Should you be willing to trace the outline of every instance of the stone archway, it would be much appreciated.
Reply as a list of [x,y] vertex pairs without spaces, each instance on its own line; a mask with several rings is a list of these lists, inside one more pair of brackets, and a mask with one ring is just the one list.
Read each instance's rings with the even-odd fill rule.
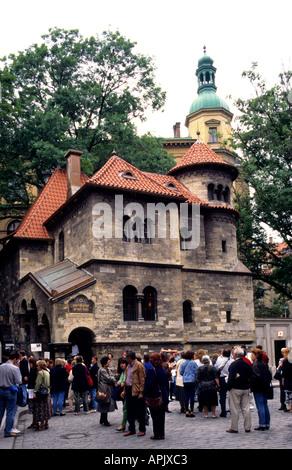
[[[79,354],[83,357],[86,364],[89,365],[91,361],[92,355],[92,343],[95,337],[93,331],[86,327],[80,327],[71,331],[67,341],[73,345],[76,344],[79,350]],[[70,349],[69,355],[71,351]]]

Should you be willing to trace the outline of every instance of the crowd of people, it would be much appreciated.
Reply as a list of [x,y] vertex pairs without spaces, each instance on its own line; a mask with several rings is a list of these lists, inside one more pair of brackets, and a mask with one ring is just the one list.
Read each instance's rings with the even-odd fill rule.
[[[25,351],[11,352],[8,358],[0,366],[0,425],[6,410],[5,437],[14,437],[20,432],[15,428],[14,420],[18,406],[28,406],[32,419],[29,428],[39,432],[48,429],[51,417],[64,416],[68,413],[80,414],[82,408],[84,414],[100,412],[100,426],[112,426],[107,416],[116,410],[118,401],[122,402],[122,422],[115,431],[123,432],[125,437],[136,434],[136,425],[138,421],[138,437],[144,436],[151,416],[153,431],[152,439],[165,439],[165,414],[170,412],[169,401],[177,400],[180,412],[187,418],[195,418],[195,402],[198,411],[203,413],[205,418],[226,418],[229,410],[231,418],[230,428],[225,432],[238,433],[239,414],[243,414],[243,423],[246,433],[251,431],[250,408],[255,406],[258,413],[258,425],[254,430],[263,431],[269,430],[271,418],[268,403],[270,397],[272,377],[269,365],[269,358],[260,345],[248,351],[244,345],[239,345],[229,349],[224,349],[210,357],[205,350],[192,351],[162,350],[143,357],[132,350],[125,351],[115,364],[112,353],[99,359],[94,355],[89,366],[86,365],[81,355],[64,359],[37,359],[32,355],[26,356]],[[292,412],[292,365],[289,348],[283,348],[282,353],[283,357],[279,363],[275,377],[279,381],[280,389],[281,410]],[[215,410],[220,406],[219,417]]]

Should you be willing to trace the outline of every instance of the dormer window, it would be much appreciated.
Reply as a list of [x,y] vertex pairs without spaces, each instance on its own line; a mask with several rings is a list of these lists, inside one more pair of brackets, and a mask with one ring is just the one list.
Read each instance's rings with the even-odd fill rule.
[[129,170],[128,170],[126,171],[125,171],[121,173],[120,174],[121,177],[127,179],[131,179],[135,180],[137,179],[133,173]]
[[174,183],[173,182],[170,182],[166,183],[163,185],[172,190],[178,191],[178,189]]

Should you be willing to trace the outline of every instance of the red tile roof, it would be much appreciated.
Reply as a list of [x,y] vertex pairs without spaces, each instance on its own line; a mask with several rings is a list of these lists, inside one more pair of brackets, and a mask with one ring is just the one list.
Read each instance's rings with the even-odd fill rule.
[[[67,173],[65,169],[56,169],[51,176],[44,188],[28,211],[14,234],[14,237],[19,238],[27,238],[42,239],[46,240],[51,238],[44,224],[45,220],[57,210],[60,206],[66,202],[67,198]],[[88,179],[88,177],[82,173],[81,178],[82,186]]]
[[[147,173],[140,170],[116,155],[113,155],[99,171],[89,179],[88,183],[94,184],[98,186],[145,193],[177,198],[182,196],[181,194],[174,190],[165,186],[161,183],[158,180],[152,173]],[[127,176],[128,172],[132,177]]]
[[180,194],[182,194],[186,200],[185,202],[192,203],[198,203],[205,206],[208,206],[208,204],[201,200],[195,195],[184,185],[174,177],[169,175],[156,174],[152,173],[147,173],[149,176],[158,182],[163,185],[173,184],[176,187]]
[[207,164],[224,165],[233,169],[236,171],[235,167],[227,163],[217,154],[204,143],[199,141],[197,141],[191,146],[185,154],[173,168],[169,170],[168,174],[173,174],[179,169],[197,165]]
[[[151,173],[141,171],[129,163],[114,154],[105,164],[105,165],[90,178],[82,173],[82,187],[90,186],[105,188],[110,188],[129,191],[137,193],[148,194],[171,198],[190,203],[197,203],[207,208],[213,208],[215,207],[201,200],[173,176],[169,175],[162,175]],[[51,238],[45,223],[63,206],[67,204],[67,171],[64,169],[57,169],[53,173],[48,182],[27,213],[16,231],[12,236],[16,238],[30,238],[43,240],[47,240]],[[208,148],[205,144],[195,143],[175,167],[169,173],[176,169],[198,163],[214,162],[228,165],[214,152]],[[217,206],[221,209],[227,209],[237,212],[230,207]]]

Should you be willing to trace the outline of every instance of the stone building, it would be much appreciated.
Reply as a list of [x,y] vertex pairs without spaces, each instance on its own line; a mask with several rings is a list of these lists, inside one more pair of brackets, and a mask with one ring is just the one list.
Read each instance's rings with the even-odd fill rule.
[[102,168],[90,179],[80,172],[80,152],[71,150],[66,154],[67,170],[57,169],[1,252],[1,341],[4,347],[10,344],[28,349],[37,344],[41,345],[40,356],[49,351],[51,356],[67,356],[75,342],[87,361],[92,353],[100,355],[112,351],[116,357],[125,349],[130,347],[142,353],[168,348],[176,349],[205,347],[209,352],[217,351],[223,346],[241,343],[251,344],[255,339],[251,272],[237,259],[235,222],[238,215],[232,205],[232,184],[238,174],[236,168],[225,161],[205,144],[197,140],[167,175],[150,174],[139,170],[114,154]]
[[235,344],[254,344],[255,338],[252,273],[238,260],[235,223],[239,215],[233,206],[234,183],[239,178],[232,151],[219,139],[228,138],[232,116],[226,103],[216,95],[215,70],[212,59],[205,54],[198,64],[198,96],[192,104],[186,122],[189,132],[189,138],[181,138],[179,122],[174,127],[175,137],[165,141],[165,148],[176,155],[176,165],[165,175],[147,173],[139,170],[114,154],[91,179],[80,172],[80,152],[70,149],[66,155],[67,170],[57,169],[15,231],[8,238],[0,254],[0,340],[5,351],[10,346],[41,349],[38,354],[50,353],[51,357],[68,355],[75,344],[88,361],[92,353],[99,355],[112,351],[116,359],[127,347],[143,353],[165,349],[205,348],[210,353]]

